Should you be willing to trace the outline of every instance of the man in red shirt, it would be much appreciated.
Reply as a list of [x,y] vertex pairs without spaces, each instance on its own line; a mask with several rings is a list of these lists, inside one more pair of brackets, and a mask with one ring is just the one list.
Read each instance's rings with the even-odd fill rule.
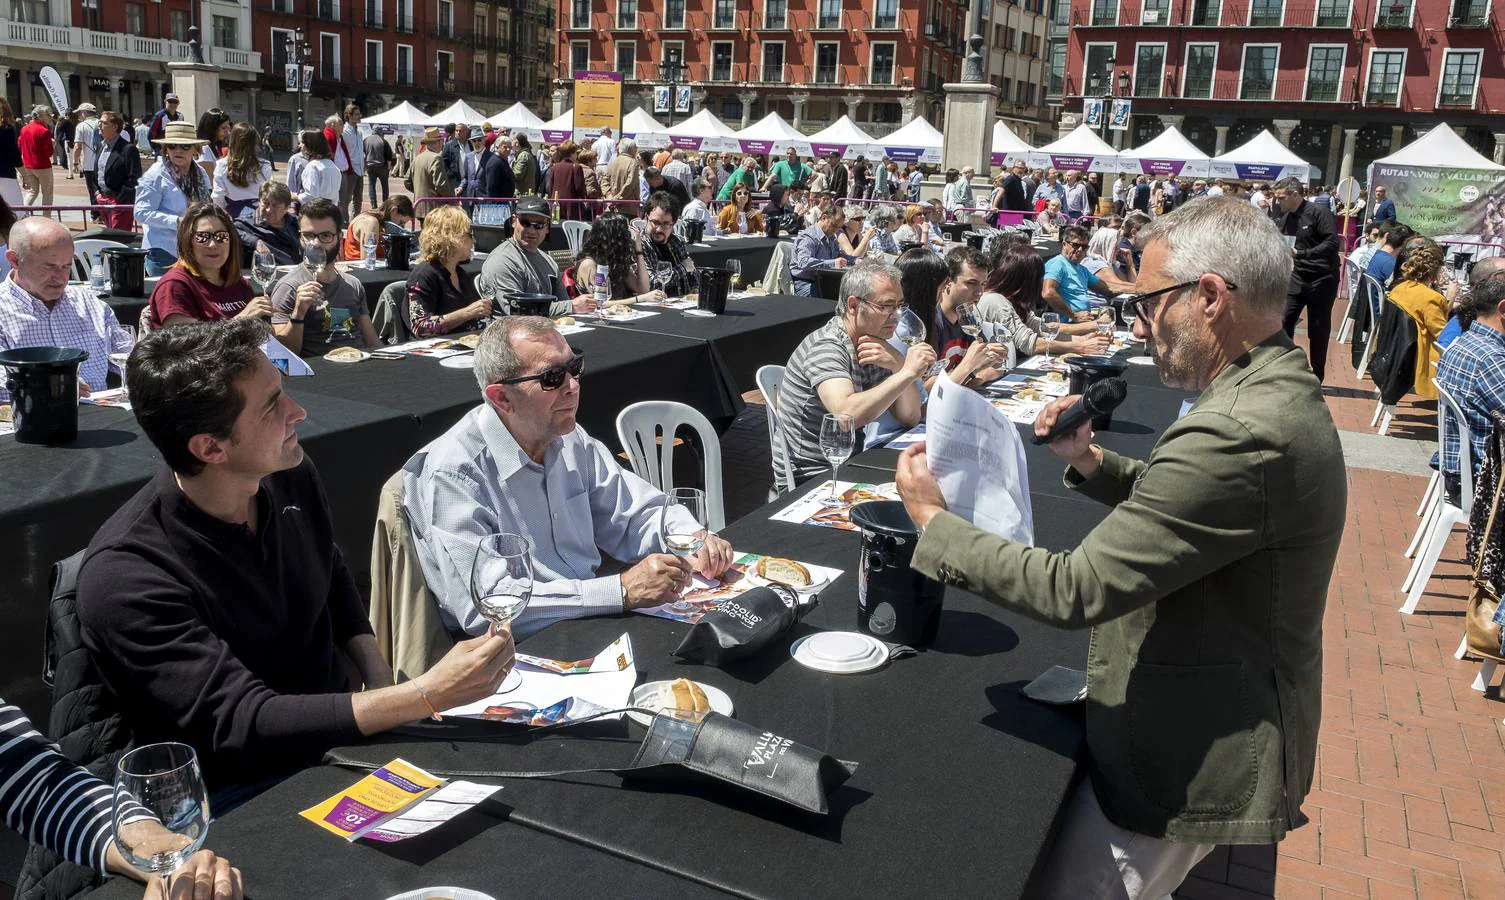
[[23,206],[34,206],[40,198],[41,205],[52,205],[54,196],[53,171],[54,140],[51,128],[52,116],[51,109],[43,104],[33,107],[31,120],[21,129],[18,140],[22,163],[20,179],[23,190]]

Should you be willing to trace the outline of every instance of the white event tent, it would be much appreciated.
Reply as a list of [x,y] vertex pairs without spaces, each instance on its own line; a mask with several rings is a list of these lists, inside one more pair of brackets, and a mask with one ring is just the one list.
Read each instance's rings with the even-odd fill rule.
[[875,139],[859,128],[846,116],[844,115],[831,125],[808,138],[814,156],[823,157],[835,151],[845,159],[851,159],[860,154],[869,158],[881,158],[885,151],[883,146]]
[[1083,124],[1062,138],[1031,152],[1028,156],[1029,164],[1035,167],[1052,167],[1060,171],[1075,170],[1081,171],[1116,172],[1118,167],[1118,151],[1101,139],[1090,126]]
[[545,122],[520,101],[495,114],[487,120],[494,128],[508,130],[513,133],[522,133],[535,141],[543,139],[541,129]]
[[439,113],[427,118],[424,125],[445,126],[456,123],[474,126],[484,125],[488,118],[461,99]]
[[1011,167],[1016,160],[1022,160],[1029,164],[1029,155],[1035,151],[1003,121],[996,121],[993,127],[990,157],[990,164],[994,167]]
[[1477,151],[1454,132],[1448,125],[1439,123],[1424,135],[1389,156],[1376,160],[1375,164],[1432,168],[1496,171],[1505,171],[1505,166],[1497,164]]
[[741,150],[736,131],[728,126],[707,109],[702,109],[687,120],[668,128],[664,133],[668,135],[672,146],[680,149],[724,152]]
[[900,163],[916,162],[926,164],[939,164],[942,156],[943,135],[925,119],[917,116],[908,123],[880,140],[887,156]]
[[399,133],[412,134],[421,132],[425,124],[431,117],[407,101],[403,101],[399,105],[380,113],[365,117],[362,122],[362,126],[385,126]]
[[1274,181],[1288,177],[1294,177],[1304,182],[1309,178],[1310,164],[1283,145],[1266,129],[1244,144],[1211,159],[1209,169],[1209,176],[1241,180]]
[[1424,135],[1389,156],[1376,160],[1367,170],[1370,191],[1383,186],[1394,203],[1398,219],[1450,248],[1471,253],[1474,259],[1500,255],[1498,235],[1505,224],[1505,168],[1482,155],[1445,124],[1440,122]]
[[623,119],[620,131],[622,136],[632,137],[640,149],[655,149],[669,146],[670,141],[665,127],[640,106],[629,112]]
[[809,138],[789,124],[776,112],[770,112],[767,116],[736,133],[742,153],[782,155],[791,145],[801,157],[813,155]]
[[573,132],[573,108],[542,124],[539,128],[545,142],[556,144],[572,138]]
[[1131,174],[1145,174],[1162,177],[1175,176],[1205,177],[1210,169],[1210,157],[1195,146],[1176,128],[1172,126],[1167,128],[1158,136],[1137,148],[1119,151],[1120,172]]

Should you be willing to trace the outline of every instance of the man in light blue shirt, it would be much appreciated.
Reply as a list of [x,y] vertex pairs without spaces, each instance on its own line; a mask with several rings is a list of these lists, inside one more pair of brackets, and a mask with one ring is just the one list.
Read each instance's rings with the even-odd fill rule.
[[1052,309],[1065,315],[1070,322],[1077,314],[1091,310],[1090,290],[1109,295],[1113,291],[1100,277],[1088,271],[1082,264],[1086,254],[1089,241],[1087,231],[1079,226],[1070,226],[1062,229],[1061,253],[1047,262],[1042,289],[1042,297]]
[[843,268],[850,262],[841,252],[835,236],[845,223],[845,214],[840,206],[833,204],[822,209],[816,223],[806,228],[795,237],[791,262],[791,274],[796,294],[800,296],[813,296],[816,283],[816,270],[822,268]]
[[[620,466],[606,446],[586,434],[576,423],[583,363],[547,317],[506,317],[487,328],[475,353],[474,370],[486,401],[417,454],[404,466],[404,506],[425,580],[438,599],[443,620],[450,630],[479,635],[488,625],[471,603],[469,582],[477,544],[483,537],[510,531],[530,540],[533,587],[529,606],[511,627],[519,639],[561,620],[651,607],[674,601],[691,582],[692,570],[710,579],[720,576],[731,563],[731,546],[709,533],[701,550],[685,560],[665,553],[659,531],[667,497],[652,485]],[[619,574],[601,575],[603,556],[631,564]],[[688,532],[698,530],[682,506],[670,506],[666,514],[681,519]]]

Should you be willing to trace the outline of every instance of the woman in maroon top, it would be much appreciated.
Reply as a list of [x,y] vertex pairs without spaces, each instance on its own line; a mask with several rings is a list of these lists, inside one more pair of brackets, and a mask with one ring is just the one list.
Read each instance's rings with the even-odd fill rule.
[[227,212],[210,202],[198,202],[191,205],[181,217],[178,230],[178,262],[160,278],[152,293],[147,312],[147,327],[152,330],[182,324],[213,321],[243,316],[270,318],[273,310],[266,296],[253,297],[251,287],[241,273],[241,246],[236,230]]
[[[587,199],[585,177],[575,158],[579,148],[575,142],[567,139],[555,149],[554,156],[555,161],[549,170],[547,180],[550,198],[555,201],[576,201]],[[585,220],[585,204],[576,202],[558,202],[560,220]]]

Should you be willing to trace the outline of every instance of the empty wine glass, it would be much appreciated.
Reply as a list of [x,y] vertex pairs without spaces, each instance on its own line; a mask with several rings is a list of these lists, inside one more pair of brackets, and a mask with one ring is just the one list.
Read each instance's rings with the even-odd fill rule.
[[698,553],[705,543],[707,535],[706,518],[706,498],[704,490],[689,488],[675,488],[667,492],[660,524],[660,535],[664,546],[667,551],[683,559],[688,559]]
[[210,820],[208,796],[194,749],[183,743],[159,743],[136,748],[121,758],[116,767],[113,800],[114,837],[118,850],[128,863],[161,879],[163,897],[168,896],[168,877],[205,843]]
[[267,292],[276,274],[276,257],[269,249],[258,249],[253,256],[253,274],[263,293]]
[[1051,342],[1054,342],[1061,331],[1062,327],[1061,315],[1056,312],[1046,312],[1041,316],[1042,326],[1042,332],[1047,340],[1045,356],[1047,364],[1051,361]]
[[1133,327],[1137,319],[1137,312],[1134,304],[1130,303],[1126,303],[1122,309],[1121,315],[1125,323],[1125,326],[1129,333],[1129,344],[1131,348],[1138,342],[1133,333]]
[[1109,306],[1104,306],[1097,311],[1096,318],[1096,325],[1098,334],[1109,339],[1111,343],[1115,318],[1113,309]]
[[855,427],[853,417],[847,414],[827,414],[823,417],[819,441],[822,453],[832,467],[832,478],[830,494],[821,502],[828,507],[836,507],[842,504],[837,492],[838,467],[850,457],[855,445]]
[[[531,560],[531,544],[526,537],[511,533],[501,533],[486,536],[478,543],[469,578],[472,603],[482,618],[499,627],[505,626],[520,616],[529,603],[533,586],[533,572]],[[498,694],[512,690],[521,685],[521,675],[513,669],[498,689]]]
[[117,368],[120,374],[122,391],[124,394],[126,387],[126,377],[128,358],[137,340],[136,326],[126,325],[117,325],[118,330],[127,339],[125,343],[112,349],[107,356],[109,363]]

